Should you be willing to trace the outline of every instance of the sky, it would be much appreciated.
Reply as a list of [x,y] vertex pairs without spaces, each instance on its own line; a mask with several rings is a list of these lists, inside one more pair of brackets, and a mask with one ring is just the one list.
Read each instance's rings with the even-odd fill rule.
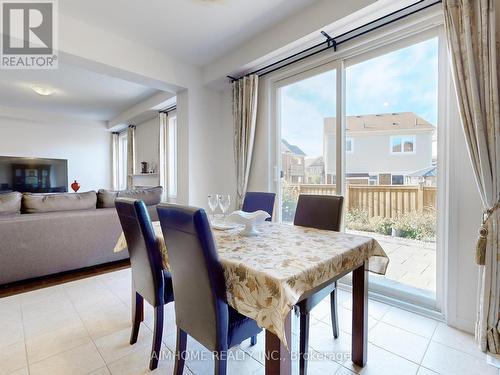
[[[414,112],[437,127],[438,51],[438,39],[434,38],[351,66],[346,69],[346,115],[356,115],[401,112]],[[323,118],[335,116],[336,80],[336,71],[329,71],[282,88],[281,99],[282,138],[286,139],[289,143],[298,145],[309,157],[322,156],[323,130]]]

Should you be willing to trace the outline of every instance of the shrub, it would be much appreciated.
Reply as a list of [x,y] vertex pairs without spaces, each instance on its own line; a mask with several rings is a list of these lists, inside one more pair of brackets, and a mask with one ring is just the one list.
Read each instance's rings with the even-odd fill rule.
[[435,212],[420,212],[412,211],[414,212],[405,213],[394,220],[393,228],[399,231],[402,237],[420,240],[434,240],[436,235],[436,217]]
[[363,231],[374,232],[386,235],[390,235],[393,228],[398,232],[400,237],[409,238],[420,240],[435,240],[436,232],[436,217],[435,212],[417,212],[415,211],[404,214],[395,219],[380,217],[370,217],[367,211],[357,208],[349,210],[346,214],[346,225],[348,229]]
[[368,212],[358,208],[350,209],[346,214],[346,226],[350,229],[364,231],[374,231],[369,218]]

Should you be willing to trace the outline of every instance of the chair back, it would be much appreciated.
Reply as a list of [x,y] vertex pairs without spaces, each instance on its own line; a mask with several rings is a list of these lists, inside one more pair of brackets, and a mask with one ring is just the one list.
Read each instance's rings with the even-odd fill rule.
[[321,195],[309,195],[301,194],[299,196],[294,219],[294,225],[326,230],[339,231],[342,216],[343,202],[343,196]]
[[160,204],[157,208],[163,234],[168,251],[175,301],[176,323],[178,328],[186,332],[210,350],[222,350],[227,347],[228,325],[228,309],[225,293],[225,280],[206,213],[203,209],[193,207],[169,204]]
[[268,213],[271,217],[265,220],[271,221],[273,214],[274,205],[275,199],[275,193],[263,192],[247,192],[243,202],[242,211],[247,212],[254,212],[258,210],[262,210]]
[[117,198],[115,202],[116,208],[127,243],[131,265],[133,285],[136,291],[153,306],[156,307],[164,304],[164,285],[163,268],[161,256],[148,211],[143,201],[127,198]]

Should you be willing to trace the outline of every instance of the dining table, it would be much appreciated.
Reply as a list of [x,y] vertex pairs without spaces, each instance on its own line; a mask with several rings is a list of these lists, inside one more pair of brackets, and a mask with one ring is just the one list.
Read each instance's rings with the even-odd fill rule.
[[[317,229],[281,223],[265,222],[257,226],[259,234],[255,236],[245,236],[240,227],[213,225],[212,230],[225,278],[228,304],[242,314],[255,320],[259,326],[265,329],[265,373],[271,375],[288,375],[292,373],[291,328],[292,315],[296,308],[297,303],[352,272],[352,336],[351,359],[354,364],[363,367],[367,360],[368,311],[368,272],[385,275],[389,260],[381,245],[373,238],[356,234]],[[152,225],[157,238],[165,269],[170,269],[168,253],[159,222],[154,221]],[[117,241],[114,252],[123,251],[128,247],[123,233]]]

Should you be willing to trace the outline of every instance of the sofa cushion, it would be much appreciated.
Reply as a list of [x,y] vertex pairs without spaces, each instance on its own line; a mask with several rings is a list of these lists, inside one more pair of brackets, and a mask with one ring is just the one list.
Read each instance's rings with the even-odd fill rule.
[[97,208],[114,208],[115,206],[115,200],[118,194],[118,191],[115,191],[103,189],[99,189],[97,195]]
[[22,194],[18,192],[10,192],[8,193],[4,193],[0,194],[0,216],[12,216],[20,214],[21,206]]
[[143,201],[147,206],[159,204],[161,201],[163,189],[160,185],[156,187],[148,188],[141,188],[119,191],[117,196],[121,198],[125,198],[138,199]]
[[29,193],[23,194],[22,203],[22,212],[28,214],[50,212],[82,210],[96,209],[97,195],[95,191],[88,191],[90,192],[78,193],[66,193],[44,194],[31,194]]

